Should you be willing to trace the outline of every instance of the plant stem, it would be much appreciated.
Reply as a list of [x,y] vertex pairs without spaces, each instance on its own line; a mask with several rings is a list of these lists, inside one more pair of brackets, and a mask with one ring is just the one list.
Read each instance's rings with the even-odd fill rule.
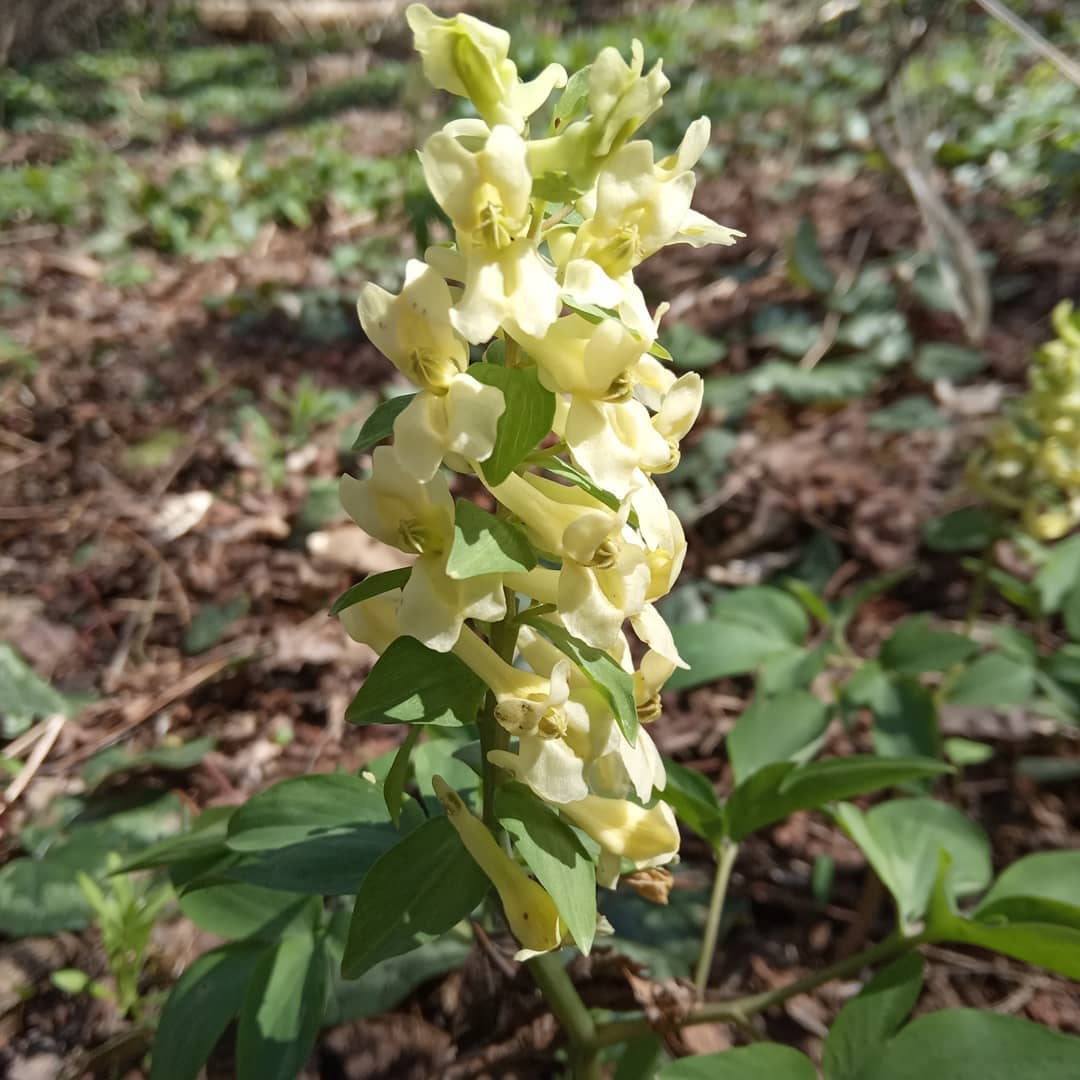
[[[776,989],[723,1001],[707,1002],[690,1009],[686,1015],[673,1021],[673,1026],[680,1028],[708,1022],[742,1023],[752,1016],[801,993],[812,990],[826,982],[855,974],[864,967],[890,960],[928,939],[926,931],[908,938],[898,931],[883,941],[859,953]],[[630,1040],[650,1032],[653,1028],[644,1015],[602,1024],[596,1027],[596,1045],[602,1047]]]
[[546,953],[530,959],[527,964],[534,978],[563,1029],[570,1044],[574,1080],[591,1080],[600,1076],[596,1025],[568,974],[554,953]]
[[717,852],[718,862],[699,956],[695,972],[694,981],[699,993],[703,993],[707,985],[715,952],[726,894],[732,870],[738,851],[738,845],[725,838]]
[[[482,762],[481,767],[483,818],[485,825],[497,835],[498,825],[495,815],[495,791],[500,779],[500,769],[488,760],[488,751],[509,748],[509,736],[495,718],[495,695],[488,692],[479,721],[479,730]],[[512,590],[505,588],[506,614],[502,620],[491,627],[490,642],[493,650],[504,660],[512,664],[519,631],[519,627],[515,619],[516,611],[516,597]]]

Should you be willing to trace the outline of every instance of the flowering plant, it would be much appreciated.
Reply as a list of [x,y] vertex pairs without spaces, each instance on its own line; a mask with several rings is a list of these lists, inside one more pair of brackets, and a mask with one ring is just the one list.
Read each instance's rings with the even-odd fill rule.
[[[423,143],[422,172],[453,237],[410,261],[397,296],[369,283],[359,298],[359,318],[369,339],[416,389],[381,404],[365,422],[355,449],[372,452],[366,475],[341,477],[341,504],[365,533],[400,550],[408,566],[367,577],[342,595],[331,610],[378,658],[345,714],[349,722],[407,724],[401,748],[359,775],[308,775],[282,781],[235,809],[206,813],[191,833],[152,849],[126,868],[170,865],[185,913],[209,931],[236,939],[198,958],[176,985],[157,1032],[152,1080],[190,1080],[237,1013],[239,1077],[288,1079],[301,1069],[337,989],[333,973],[361,981],[385,1008],[381,974],[416,948],[460,932],[485,901],[487,930],[506,928],[563,1028],[573,1077],[599,1078],[611,1048],[626,1043],[618,1074],[674,1080],[708,1076],[809,1080],[817,1074],[805,1054],[768,1042],[661,1068],[659,1035],[711,1020],[750,1030],[757,1014],[819,984],[892,961],[841,1013],[823,1051],[826,1080],[901,1080],[976,1075],[967,1066],[1024,1048],[1042,1080],[1066,1080],[1077,1042],[1011,1018],[948,1010],[901,1027],[922,986],[921,943],[970,943],[1080,978],[1080,863],[1072,852],[1028,856],[993,880],[988,843],[960,812],[926,793],[951,767],[936,756],[903,756],[903,751],[814,761],[834,712],[798,686],[819,672],[849,618],[814,595],[804,605],[829,633],[816,668],[797,641],[809,618],[794,596],[767,588],[756,591],[787,642],[769,674],[775,695],[744,714],[728,742],[735,784],[723,803],[707,778],[661,758],[647,728],[661,713],[660,689],[686,662],[656,605],[677,581],[687,540],[655,479],[674,468],[703,401],[701,377],[671,372],[656,333],[666,305],[650,312],[633,270],[666,245],[732,244],[740,234],[692,210],[694,168],[710,139],[708,119],[691,122],[675,153],[662,157],[636,132],[661,106],[669,84],[659,62],[647,71],[638,41],[626,60],[612,47],[571,77],[557,64],[522,82],[504,32],[465,14],[446,19],[415,3],[406,13],[430,83],[471,101],[477,116],[453,120]],[[803,979],[740,998],[705,1001],[729,878],[743,840],[795,812],[824,808],[860,848],[895,902],[897,929],[888,938]],[[586,954],[609,928],[596,896],[625,878],[646,897],[666,904],[684,825],[711,847],[718,863],[693,987],[649,1001],[647,1010],[601,1020],[585,1005],[558,952],[571,945]],[[912,652],[915,628],[847,700],[914,701],[911,672],[944,670]],[[865,808],[846,800],[895,785],[920,792]],[[957,654],[955,635],[937,633],[922,650]],[[531,130],[544,103],[558,89],[546,132]]]

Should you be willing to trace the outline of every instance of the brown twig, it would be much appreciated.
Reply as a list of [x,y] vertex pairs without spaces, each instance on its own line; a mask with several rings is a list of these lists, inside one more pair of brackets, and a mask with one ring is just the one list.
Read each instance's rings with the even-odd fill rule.
[[64,714],[55,714],[46,719],[44,728],[22,769],[3,793],[0,814],[6,812],[27,788],[46,758],[56,741],[66,721]]

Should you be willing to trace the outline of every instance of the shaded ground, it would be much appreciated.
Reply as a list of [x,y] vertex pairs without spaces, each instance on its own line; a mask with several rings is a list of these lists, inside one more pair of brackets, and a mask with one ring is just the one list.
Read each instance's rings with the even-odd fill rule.
[[[240,253],[206,261],[147,245],[132,249],[137,281],[123,281],[111,256],[86,250],[84,226],[30,220],[9,225],[3,243],[5,294],[0,319],[12,354],[0,393],[0,634],[54,687],[95,697],[64,729],[26,794],[3,818],[5,854],[18,853],[21,829],[85,786],[84,764],[110,746],[144,750],[212,736],[214,746],[192,768],[136,770],[140,786],[174,792],[189,809],[234,804],[281,776],[363,766],[395,743],[392,729],[347,727],[342,713],[371,658],[324,615],[332,598],[363,574],[397,566],[397,556],[345,527],[333,500],[336,476],[364,465],[346,448],[387,383],[388,368],[356,327],[348,298],[358,281],[402,262],[414,244],[397,209],[341,207],[331,200],[299,228],[263,220]],[[990,364],[975,384],[930,392],[952,421],[947,427],[892,431],[867,423],[882,407],[929,388],[906,365],[891,369],[856,401],[793,402],[775,392],[756,395],[737,428],[719,390],[689,443],[689,459],[713,431],[730,431],[723,467],[704,486],[675,481],[691,544],[687,578],[725,585],[751,584],[794,562],[811,535],[828,535],[843,555],[826,595],[916,559],[921,524],[955,502],[964,456],[1047,332],[1046,314],[1057,298],[1080,290],[1080,253],[1069,242],[1067,211],[1028,225],[990,191],[964,204],[975,244],[995,257],[994,280],[1020,283],[997,305],[985,349]],[[642,279],[654,297],[676,297],[677,317],[730,347],[715,375],[750,371],[768,350],[753,317],[770,305],[813,304],[812,291],[792,283],[785,254],[802,218],[816,222],[821,253],[835,272],[925,248],[924,225],[901,183],[886,174],[829,172],[780,202],[765,195],[785,179],[783,162],[749,154],[700,186],[697,206],[748,234],[738,248],[657,256]],[[818,816],[801,814],[747,844],[732,881],[732,917],[711,984],[729,994],[765,989],[852,952],[888,931],[889,907],[855,847]],[[327,1077],[552,1076],[558,1035],[522,971],[507,964],[503,941],[476,947],[461,970],[426,983],[392,1013],[327,1030],[307,1074]],[[948,795],[991,833],[996,859],[1075,845],[1080,798],[1075,786],[1040,786],[1014,769],[1021,757],[1077,757],[1076,734],[1022,714],[984,711],[946,717],[949,732],[990,742],[995,756],[949,784]],[[21,979],[37,988],[23,1005],[4,1002],[0,1059],[13,1077],[36,1055],[53,1064],[120,1031],[107,1005],[49,988],[47,971],[75,964],[100,973],[93,932],[0,948],[6,963],[18,949]],[[1062,980],[977,952],[937,949],[920,1010],[969,1004],[1019,1015],[1080,1034],[1075,990]],[[669,697],[654,730],[662,749],[728,787],[723,738],[744,704],[750,680],[732,679]],[[862,608],[851,639],[870,655],[899,617],[916,609],[962,619],[969,591],[953,559],[922,553],[910,579]],[[336,113],[338,146],[348,154],[376,158],[407,151],[430,120],[391,105]],[[763,1018],[767,1036],[819,1053],[823,1031],[853,986],[834,983]],[[591,1004],[628,1008],[636,1002],[632,963],[602,949],[575,964]],[[159,929],[148,989],[167,986],[208,940],[183,922]],[[899,295],[914,340],[964,344],[956,318]],[[710,872],[705,846],[688,836],[678,883],[697,919]],[[743,1041],[746,1034],[715,1024],[673,1037],[672,1048],[702,1053]],[[48,160],[55,133],[39,130],[5,137],[5,163]],[[206,151],[184,134],[128,153],[151,156],[154,170]],[[828,901],[816,901],[810,882],[823,855],[837,867]],[[868,749],[866,727],[834,732],[830,750]],[[223,122],[213,139],[247,138],[243,128]],[[365,49],[360,65],[373,72],[387,59]],[[131,773],[106,781],[105,790],[126,791]],[[232,1075],[224,1047],[212,1074]],[[985,620],[1013,617],[995,600]],[[338,252],[360,242],[344,272]]]

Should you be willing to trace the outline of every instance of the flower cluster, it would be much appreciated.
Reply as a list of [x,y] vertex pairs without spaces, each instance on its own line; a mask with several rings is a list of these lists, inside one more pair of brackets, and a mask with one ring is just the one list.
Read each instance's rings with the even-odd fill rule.
[[969,474],[975,487],[1001,508],[1020,517],[1025,529],[1038,540],[1058,540],[1080,524],[1080,313],[1074,313],[1072,303],[1063,300],[1054,310],[1052,319],[1058,338],[1037,349],[1028,377],[1028,389],[1009,418],[998,426],[970,463]]
[[[393,419],[393,443],[375,448],[369,478],[342,477],[342,505],[365,532],[415,557],[405,586],[348,606],[341,615],[349,634],[380,652],[404,634],[437,653],[452,653],[489,687],[502,737],[486,756],[599,845],[598,879],[611,885],[623,869],[659,866],[675,858],[679,837],[671,809],[656,797],[666,782],[662,762],[644,725],[660,714],[660,687],[682,660],[655,603],[673,587],[686,551],[685,537],[653,478],[672,469],[702,403],[702,381],[693,373],[677,377],[664,366],[657,325],[632,274],[641,261],[668,244],[731,244],[739,234],[691,209],[695,165],[710,139],[707,119],[693,122],[675,153],[656,161],[653,145],[632,135],[660,106],[669,84],[658,63],[645,73],[641,45],[634,41],[629,65],[613,47],[571,78],[556,64],[524,83],[509,56],[509,35],[466,14],[443,19],[416,3],[406,12],[426,74],[433,86],[470,99],[478,117],[452,121],[426,141],[419,155],[427,185],[452,226],[454,240],[410,261],[398,296],[369,283],[359,299],[360,320],[369,338],[417,388]],[[475,477],[490,494],[489,563],[457,558],[471,536],[447,487],[446,470]],[[501,865],[502,848],[476,838],[484,827],[443,784],[439,796],[470,850],[498,887],[518,877]],[[631,722],[613,705],[611,687],[596,672],[606,664],[625,683]],[[546,136],[530,139],[530,119],[562,87]],[[562,933],[553,922],[540,945],[523,941],[529,952],[554,947]],[[644,648],[635,669],[627,625]],[[500,649],[498,627],[512,628],[514,646]]]

